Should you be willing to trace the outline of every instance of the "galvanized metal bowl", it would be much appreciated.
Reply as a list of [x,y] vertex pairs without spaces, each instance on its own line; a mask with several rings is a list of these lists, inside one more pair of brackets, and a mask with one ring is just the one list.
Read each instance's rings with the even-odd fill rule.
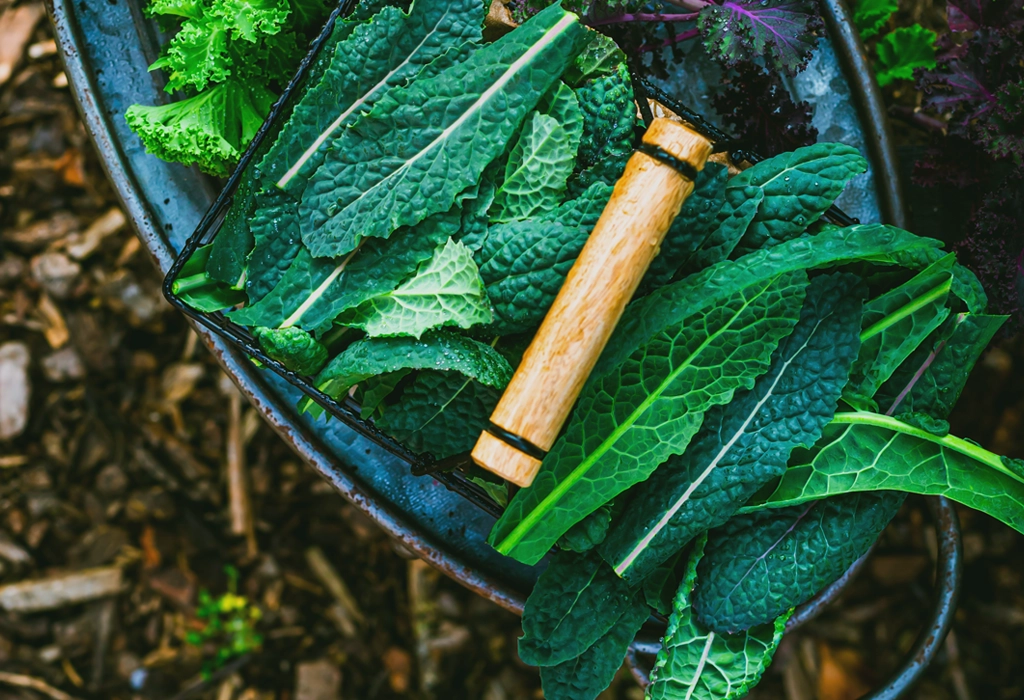
[[[407,464],[337,421],[326,423],[296,412],[297,391],[276,374],[260,370],[209,329],[197,326],[197,333],[251,401],[286,442],[345,497],[406,548],[481,595],[518,613],[539,572],[496,553],[484,542],[494,518],[430,478],[410,476]],[[218,193],[219,183],[191,169],[165,163],[147,153],[122,116],[131,103],[154,104],[168,101],[159,72],[149,73],[146,67],[158,57],[163,39],[156,25],[142,15],[143,0],[79,1],[47,0],[68,77],[88,131],[128,215],[159,269],[165,274]],[[841,203],[848,212],[864,220],[884,220],[902,226],[904,214],[884,109],[842,0],[822,0],[830,37],[792,89],[815,106],[815,126],[831,140],[843,139],[869,153],[872,172],[854,183]],[[949,526],[943,549],[955,553],[944,563],[949,574],[937,577],[937,610],[914,662],[903,669],[894,692],[898,694],[914,680],[936,651],[950,622],[957,587],[959,534],[950,505],[941,509]],[[818,612],[842,587],[836,585],[805,608],[804,619]],[[676,87],[693,89],[682,74]],[[651,650],[642,641],[637,648]]]

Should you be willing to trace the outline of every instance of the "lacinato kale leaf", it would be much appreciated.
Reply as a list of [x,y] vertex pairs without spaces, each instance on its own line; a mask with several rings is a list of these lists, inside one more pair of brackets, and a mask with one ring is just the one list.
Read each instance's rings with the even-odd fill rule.
[[[369,239],[355,252],[338,259],[316,259],[302,246],[272,290],[250,305],[231,314],[230,318],[239,324],[272,328],[294,326],[317,332],[326,331],[339,314],[380,295],[390,292],[415,273],[422,263],[432,259],[439,248],[457,231],[460,224],[458,211],[432,216],[416,226],[398,231],[389,240]],[[289,210],[286,203],[254,216],[258,240],[265,227],[270,229],[274,240],[282,241],[287,232],[276,230],[277,225],[288,226],[291,220],[286,217],[277,221],[273,217],[277,211]],[[266,246],[267,263],[273,262],[269,259],[279,246]],[[277,198],[288,198],[286,193],[278,193]],[[262,250],[258,242],[255,257]],[[250,275],[255,263],[250,260]]]
[[987,514],[1024,533],[1024,475],[1010,468],[1001,457],[969,441],[949,435],[941,437],[892,417],[868,412],[838,413],[816,445],[809,450],[796,451],[784,476],[771,494],[745,507],[742,511],[791,506],[838,494],[868,491],[896,490],[925,495],[941,495]]
[[297,195],[301,193],[307,179],[319,167],[337,135],[363,113],[370,110],[378,98],[393,86],[404,84],[432,61],[467,42],[479,41],[484,9],[480,0],[414,0],[407,14],[395,7],[385,7],[369,21],[358,25],[334,50],[330,62],[319,81],[305,92],[295,106],[289,119],[259,167],[266,179],[279,187]]
[[905,265],[913,267],[925,267],[941,255],[941,243],[933,239],[919,237],[897,228],[881,225],[855,225],[841,229],[829,228],[816,235],[792,240],[769,249],[756,251],[735,261],[723,262],[694,275],[656,290],[649,295],[630,304],[594,370],[594,375],[600,376],[622,364],[630,354],[668,326],[678,323],[688,315],[718,301],[718,294],[726,290],[733,291],[791,271],[812,270],[866,261],[878,264]]
[[704,552],[706,535],[701,535],[696,541],[688,559],[686,575],[676,594],[667,630],[651,674],[651,683],[645,696],[651,700],[737,700],[745,696],[758,681],[770,662],[783,634],[790,613],[783,614],[773,622],[736,634],[719,634],[704,627],[694,614],[693,599],[698,577],[698,566]]
[[866,171],[868,162],[853,148],[841,143],[819,143],[764,160],[729,180],[725,193],[725,203],[719,213],[719,230],[702,254],[702,263],[717,262],[712,256],[723,258],[731,254],[738,255],[773,246],[799,236],[828,209],[853,177]]
[[851,405],[867,408],[876,407],[872,398],[878,389],[907,358],[950,314],[946,302],[952,283],[952,267],[956,257],[950,254],[937,261],[906,283],[865,304],[860,354],[851,372],[850,382],[844,391],[844,397]]
[[616,575],[595,553],[581,555],[568,552],[559,552],[554,555],[527,600],[523,614],[523,636],[519,641],[519,656],[526,663],[539,666],[555,666],[578,657],[605,635],[626,612],[631,609],[637,592]]
[[725,189],[728,178],[728,171],[726,167],[717,163],[707,163],[696,179],[694,191],[685,202],[666,235],[658,255],[653,261],[642,282],[641,290],[645,291],[669,283],[680,269],[685,267],[705,242],[717,223],[717,216],[725,201]]
[[[636,122],[636,110],[628,72],[624,63],[618,65],[613,73],[589,80],[575,91],[583,114],[583,132],[578,157],[579,168],[599,166],[609,161],[618,162],[632,153],[634,137],[633,127]],[[612,176],[610,184],[617,180],[622,171],[621,166]]]
[[406,388],[396,403],[384,403],[380,417],[376,421],[378,426],[416,452],[427,452],[439,459],[470,451],[500,398],[500,392],[456,372],[425,371],[418,374],[412,385]]
[[447,243],[435,250],[432,258],[421,266],[414,276],[393,290],[368,299],[355,308],[342,313],[337,320],[340,324],[361,328],[371,337],[405,335],[419,338],[425,331],[446,326],[469,327],[490,322],[493,316],[488,304],[484,286],[471,253],[463,244],[449,239]]
[[394,88],[383,96],[369,113],[341,135],[305,188],[300,206],[303,241],[315,257],[338,256],[353,250],[363,237],[387,237],[398,227],[413,225],[432,214],[450,209],[458,194],[476,183],[489,163],[501,154],[521,123],[582,47],[587,30],[570,14],[553,4],[516,30],[472,53],[468,59],[433,77]]
[[582,655],[553,666],[542,666],[540,670],[541,685],[546,700],[582,700],[596,697],[610,685],[620,667],[635,636],[649,616],[649,611],[642,595],[638,592],[633,598],[629,607],[605,634],[595,642]]
[[612,529],[599,551],[620,577],[638,583],[689,540],[706,529],[722,524],[767,482],[784,474],[791,450],[799,446],[811,447],[832,417],[859,347],[860,309],[859,279],[851,275],[818,276],[810,285],[798,324],[773,354],[771,367],[748,392],[738,393],[730,403],[710,409],[697,436],[683,455],[677,456],[634,491],[628,510]]
[[343,396],[351,387],[372,377],[410,369],[425,369],[458,373],[493,388],[503,389],[512,376],[512,369],[502,355],[490,346],[446,330],[427,334],[418,339],[407,337],[369,338],[356,341],[331,360],[316,377],[315,384],[318,389],[335,398]]
[[948,418],[965,385],[968,377],[982,353],[1009,317],[962,313],[951,318],[926,342],[922,343],[881,388],[876,396],[877,403],[889,413],[926,411],[937,418]]
[[765,372],[778,341],[790,333],[799,315],[807,280],[803,271],[782,274],[739,289],[704,290],[708,298],[705,308],[665,328],[633,353],[621,366],[603,376],[593,376],[584,389],[563,436],[555,443],[530,487],[519,490],[490,534],[489,541],[501,552],[527,563],[536,563],[565,531],[622,491],[649,477],[655,468],[671,456],[683,453],[710,407],[730,402],[736,390],[751,387],[756,377]]
[[736,516],[710,533],[705,556],[698,569],[702,584],[694,595],[699,620],[714,632],[729,633],[769,623],[787,611],[809,599],[840,576],[868,550],[899,509],[906,494],[895,492],[849,494],[782,509],[774,509]]
[[564,203],[555,211],[545,217],[494,225],[490,227],[481,248],[474,257],[480,265],[480,273],[495,314],[494,330],[501,334],[523,332],[539,325],[597,221],[611,193],[611,187],[602,183],[596,183],[576,199]]

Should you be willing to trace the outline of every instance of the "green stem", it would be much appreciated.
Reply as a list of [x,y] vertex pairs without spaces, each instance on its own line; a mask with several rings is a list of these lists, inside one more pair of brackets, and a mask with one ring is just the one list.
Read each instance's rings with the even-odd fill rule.
[[886,316],[863,331],[860,336],[862,343],[880,333],[924,307],[948,295],[951,288],[951,277],[925,294],[916,298],[896,311]]
[[215,286],[217,283],[213,280],[204,272],[190,276],[181,278],[174,281],[172,288],[172,292],[177,295],[193,291],[197,289],[209,286]]
[[964,439],[950,435],[941,437],[905,423],[893,417],[869,412],[848,412],[835,414],[832,424],[869,425],[920,438],[967,456],[1023,483],[1024,479],[1016,474],[1005,466],[1000,456]]

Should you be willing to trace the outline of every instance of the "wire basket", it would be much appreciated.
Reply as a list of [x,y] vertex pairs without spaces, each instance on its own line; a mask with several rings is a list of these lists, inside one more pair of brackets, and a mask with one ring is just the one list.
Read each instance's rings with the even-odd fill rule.
[[[266,354],[247,328],[228,319],[223,312],[204,312],[194,309],[174,294],[173,285],[196,250],[214,241],[234,201],[235,193],[249,165],[262,157],[261,146],[273,137],[287,118],[294,99],[301,94],[300,87],[339,18],[345,18],[355,7],[358,0],[343,0],[330,16],[286,87],[252,140],[233,173],[188,240],[165,278],[162,291],[170,304],[188,317],[208,328],[266,368],[271,369],[294,386],[331,416],[383,448],[409,465],[411,475],[431,477],[487,513],[499,518],[504,510],[484,489],[469,479],[459,467],[469,463],[468,453],[437,461],[431,454],[415,452],[361,417],[359,404],[350,397],[338,400],[319,390],[308,377],[292,371]],[[649,81],[631,68],[630,77],[641,116],[647,125],[654,119],[648,99],[653,99],[673,112],[713,143],[715,152],[724,153],[735,163],[757,163],[763,158]],[[859,222],[833,205],[821,218],[840,226],[848,226]]]

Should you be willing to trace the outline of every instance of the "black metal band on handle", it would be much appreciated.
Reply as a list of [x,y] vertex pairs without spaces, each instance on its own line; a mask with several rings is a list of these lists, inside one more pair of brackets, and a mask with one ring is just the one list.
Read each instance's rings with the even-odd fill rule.
[[660,147],[646,143],[642,143],[636,150],[674,169],[681,175],[691,181],[695,181],[698,175],[698,170],[688,162],[681,160],[677,158]]
[[504,429],[489,421],[484,430],[488,433],[523,453],[539,461],[543,461],[548,452],[519,436]]

